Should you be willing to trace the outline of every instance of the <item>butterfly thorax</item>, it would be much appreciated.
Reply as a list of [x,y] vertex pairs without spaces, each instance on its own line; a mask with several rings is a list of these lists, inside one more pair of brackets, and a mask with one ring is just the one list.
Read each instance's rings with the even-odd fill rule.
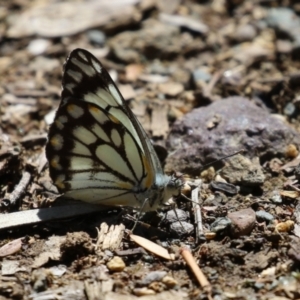
[[152,211],[157,209],[166,203],[171,197],[180,195],[182,184],[182,180],[174,175],[170,176],[163,174],[156,174],[155,181],[149,190],[148,188],[144,193],[138,194],[137,198],[143,208],[143,211]]

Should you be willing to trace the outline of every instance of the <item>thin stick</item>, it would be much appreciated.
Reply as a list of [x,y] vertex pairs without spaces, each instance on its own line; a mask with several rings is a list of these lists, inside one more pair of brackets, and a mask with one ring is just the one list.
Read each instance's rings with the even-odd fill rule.
[[20,181],[15,188],[12,193],[5,197],[4,200],[4,201],[8,201],[10,206],[12,206],[16,204],[16,203],[21,197],[25,192],[29,183],[30,183],[31,178],[31,174],[27,171],[25,171],[22,175],[22,177]]
[[50,208],[45,208],[29,210],[16,212],[5,214],[0,214],[0,230],[21,226],[55,220],[77,216],[78,216],[98,211],[109,209],[110,207],[101,206],[88,204],[84,203],[78,203],[65,206],[54,207]]
[[[160,233],[167,234],[167,232],[159,228],[155,227],[154,227],[151,225],[147,223],[141,221],[128,214],[126,215],[124,215],[123,218],[134,222],[147,229],[156,230],[160,232]],[[127,233],[130,234],[132,233],[132,230],[131,230]]]
[[211,293],[212,288],[209,282],[197,264],[189,249],[186,247],[182,247],[180,252],[187,264],[191,269],[195,276],[198,281],[207,294],[208,298],[212,300]]
[[199,243],[199,239],[204,235],[202,223],[201,208],[199,201],[199,196],[198,198],[199,193],[200,185],[201,187],[201,182],[198,183],[200,184],[193,189],[192,188],[191,196],[193,201],[192,203],[195,217],[196,229],[196,241],[197,245]]

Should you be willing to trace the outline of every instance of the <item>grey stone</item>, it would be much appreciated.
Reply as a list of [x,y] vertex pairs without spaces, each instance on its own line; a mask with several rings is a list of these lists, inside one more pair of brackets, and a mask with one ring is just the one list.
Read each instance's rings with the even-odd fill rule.
[[167,141],[171,153],[167,159],[166,164],[166,171],[175,170],[194,175],[199,175],[203,165],[215,160],[222,159],[225,155],[230,155],[242,149],[245,149],[245,156],[252,158],[256,156],[262,160],[285,155],[287,145],[292,143],[299,147],[300,145],[300,134],[294,129],[281,119],[271,115],[266,109],[257,106],[248,99],[238,96],[217,101],[208,106],[195,109],[174,123]]
[[173,233],[178,234],[176,235],[180,236],[188,234],[191,234],[193,232],[194,228],[193,224],[189,223],[185,221],[181,221],[181,222],[178,221],[173,223],[170,226],[170,231]]
[[225,217],[222,217],[218,218],[211,224],[210,229],[212,232],[216,232],[216,233],[224,231],[231,225],[231,220],[229,218]]
[[166,213],[165,218],[168,223],[171,223],[179,221],[185,221],[189,218],[189,214],[185,211],[180,209],[172,209],[174,210],[170,210]]
[[167,273],[166,271],[154,271],[147,274],[144,279],[139,282],[139,285],[144,286],[146,286],[155,281],[161,281],[163,277],[164,277],[168,274]]
[[267,221],[268,223],[273,221],[274,220],[274,216],[271,214],[265,211],[261,210],[260,210],[256,212],[256,217],[259,222],[262,222]]
[[298,50],[299,52],[300,42],[300,20],[299,16],[295,13],[295,11],[290,8],[279,7],[277,8],[273,8],[269,10],[266,17],[266,21],[268,25],[272,28],[273,28],[280,34],[284,34],[288,36],[293,40],[294,44],[294,50]]
[[275,190],[273,191],[272,192],[270,200],[274,203],[279,204],[283,203],[282,202],[282,198],[279,191],[277,190]]
[[263,184],[265,179],[261,165],[256,157],[251,160],[246,157],[239,154],[225,160],[225,167],[221,171],[220,175],[233,184],[238,184],[244,186],[259,186]]
[[91,42],[101,46],[104,46],[106,41],[106,38],[105,33],[99,30],[89,30],[87,33],[87,35],[89,39]]

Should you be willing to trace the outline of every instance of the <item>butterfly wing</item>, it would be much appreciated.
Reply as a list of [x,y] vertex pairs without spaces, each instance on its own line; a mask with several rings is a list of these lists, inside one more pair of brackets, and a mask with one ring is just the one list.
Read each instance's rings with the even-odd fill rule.
[[60,192],[69,197],[93,203],[112,205],[123,205],[137,207],[141,206],[141,200],[137,195],[144,193],[156,184],[155,180],[159,174],[163,175],[160,163],[148,137],[137,119],[127,105],[107,71],[95,57],[87,51],[82,49],[75,49],[70,54],[65,64],[62,83],[62,100],[57,111],[54,122],[51,126],[49,132],[49,138],[46,148],[46,153],[49,163],[50,175]]

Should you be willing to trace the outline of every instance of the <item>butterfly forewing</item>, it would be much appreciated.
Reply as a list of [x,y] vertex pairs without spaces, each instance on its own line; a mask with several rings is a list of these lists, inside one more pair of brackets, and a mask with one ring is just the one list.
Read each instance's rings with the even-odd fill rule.
[[127,105],[108,73],[98,60],[86,50],[77,49],[72,51],[65,64],[62,83],[63,87],[62,94],[62,100],[56,114],[55,119],[49,130],[49,140],[45,150],[49,163],[50,175],[58,189],[67,196],[89,202],[110,205],[122,205],[140,207],[143,196],[150,198],[149,207],[153,206],[162,201],[164,189],[170,179],[164,175],[157,157],[149,140],[140,124]]

